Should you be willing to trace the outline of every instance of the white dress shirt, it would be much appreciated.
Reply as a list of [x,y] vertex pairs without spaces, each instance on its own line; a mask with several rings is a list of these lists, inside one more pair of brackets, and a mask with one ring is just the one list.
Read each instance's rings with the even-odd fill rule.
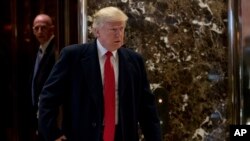
[[[118,96],[118,73],[119,75],[118,68],[119,62],[117,50],[113,51],[112,52],[113,56],[111,56],[111,64],[113,65],[115,76],[115,106],[116,104],[115,111],[115,116],[116,114],[115,121],[116,125],[118,122],[118,107],[119,103]],[[104,64],[106,57],[106,55],[105,55],[108,50],[102,46],[100,42],[97,39],[97,46],[99,61],[101,71],[102,81],[102,85],[104,82]]]
[[44,54],[46,49],[48,46],[50,42],[54,37],[54,35],[52,35],[49,40],[45,43],[44,44],[40,44],[39,48],[42,50],[42,58]]

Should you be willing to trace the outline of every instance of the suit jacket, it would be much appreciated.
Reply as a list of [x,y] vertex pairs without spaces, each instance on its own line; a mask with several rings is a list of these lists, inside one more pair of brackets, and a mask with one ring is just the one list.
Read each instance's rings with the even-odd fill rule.
[[[55,42],[55,38],[53,38],[48,45],[48,46],[45,51],[43,57],[40,62],[39,67],[36,74],[33,79],[34,79],[34,94],[35,100],[34,98],[35,103],[35,107],[34,110],[37,111],[37,107],[39,96],[41,92],[42,88],[50,73],[58,57],[59,52],[56,46]],[[33,77],[33,73],[34,73],[33,71],[32,75]],[[35,61],[34,64],[35,66]]]
[[[103,123],[103,88],[100,69],[96,42],[66,47],[62,50],[58,63],[54,67],[50,76],[49,77],[41,94],[39,110],[39,130],[44,137],[49,141],[53,141],[60,135],[60,131],[57,128],[56,121],[59,105],[63,104],[63,120],[62,131],[69,141],[100,141],[102,137]],[[123,47],[118,49],[119,63],[119,78],[118,83],[119,105],[119,110],[118,114],[119,118],[119,125],[121,128],[122,141],[138,141],[138,130],[140,126],[144,134],[146,141],[160,141],[161,137],[159,119],[157,114],[154,96],[150,91],[149,85],[146,74],[143,60],[141,56],[129,49]]]

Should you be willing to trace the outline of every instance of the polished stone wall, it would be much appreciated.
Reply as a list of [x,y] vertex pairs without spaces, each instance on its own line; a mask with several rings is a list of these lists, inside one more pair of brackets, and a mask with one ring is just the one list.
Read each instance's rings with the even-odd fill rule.
[[[126,44],[144,56],[148,72],[148,76],[151,83],[152,89],[156,96],[161,120],[163,135],[165,141],[201,141],[205,140],[214,141],[222,141],[227,140],[227,129],[230,122],[230,96],[227,90],[227,33],[227,0],[88,0],[87,4],[88,12],[88,24],[91,25],[91,15],[98,9],[107,6],[119,6],[129,17],[128,25],[126,31]],[[90,33],[88,39],[94,38]]]

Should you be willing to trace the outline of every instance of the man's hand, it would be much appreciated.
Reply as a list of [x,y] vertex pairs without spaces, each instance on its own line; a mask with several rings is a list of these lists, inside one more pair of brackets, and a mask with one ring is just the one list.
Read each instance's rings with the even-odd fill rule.
[[55,140],[56,141],[66,141],[67,139],[65,135],[62,136]]

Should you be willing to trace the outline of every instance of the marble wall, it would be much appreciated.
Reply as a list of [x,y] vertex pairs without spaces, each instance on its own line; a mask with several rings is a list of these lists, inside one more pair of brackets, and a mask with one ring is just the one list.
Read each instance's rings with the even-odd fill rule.
[[[228,83],[227,76],[227,0],[88,0],[87,4],[88,12],[88,24],[91,24],[91,15],[98,9],[107,6],[119,6],[129,17],[128,25],[126,31],[126,44],[144,56],[152,89],[156,96],[161,119],[163,135],[165,141],[222,141],[227,140],[228,133],[227,131],[230,120],[230,96],[227,90]],[[90,33],[88,39],[94,38]]]

